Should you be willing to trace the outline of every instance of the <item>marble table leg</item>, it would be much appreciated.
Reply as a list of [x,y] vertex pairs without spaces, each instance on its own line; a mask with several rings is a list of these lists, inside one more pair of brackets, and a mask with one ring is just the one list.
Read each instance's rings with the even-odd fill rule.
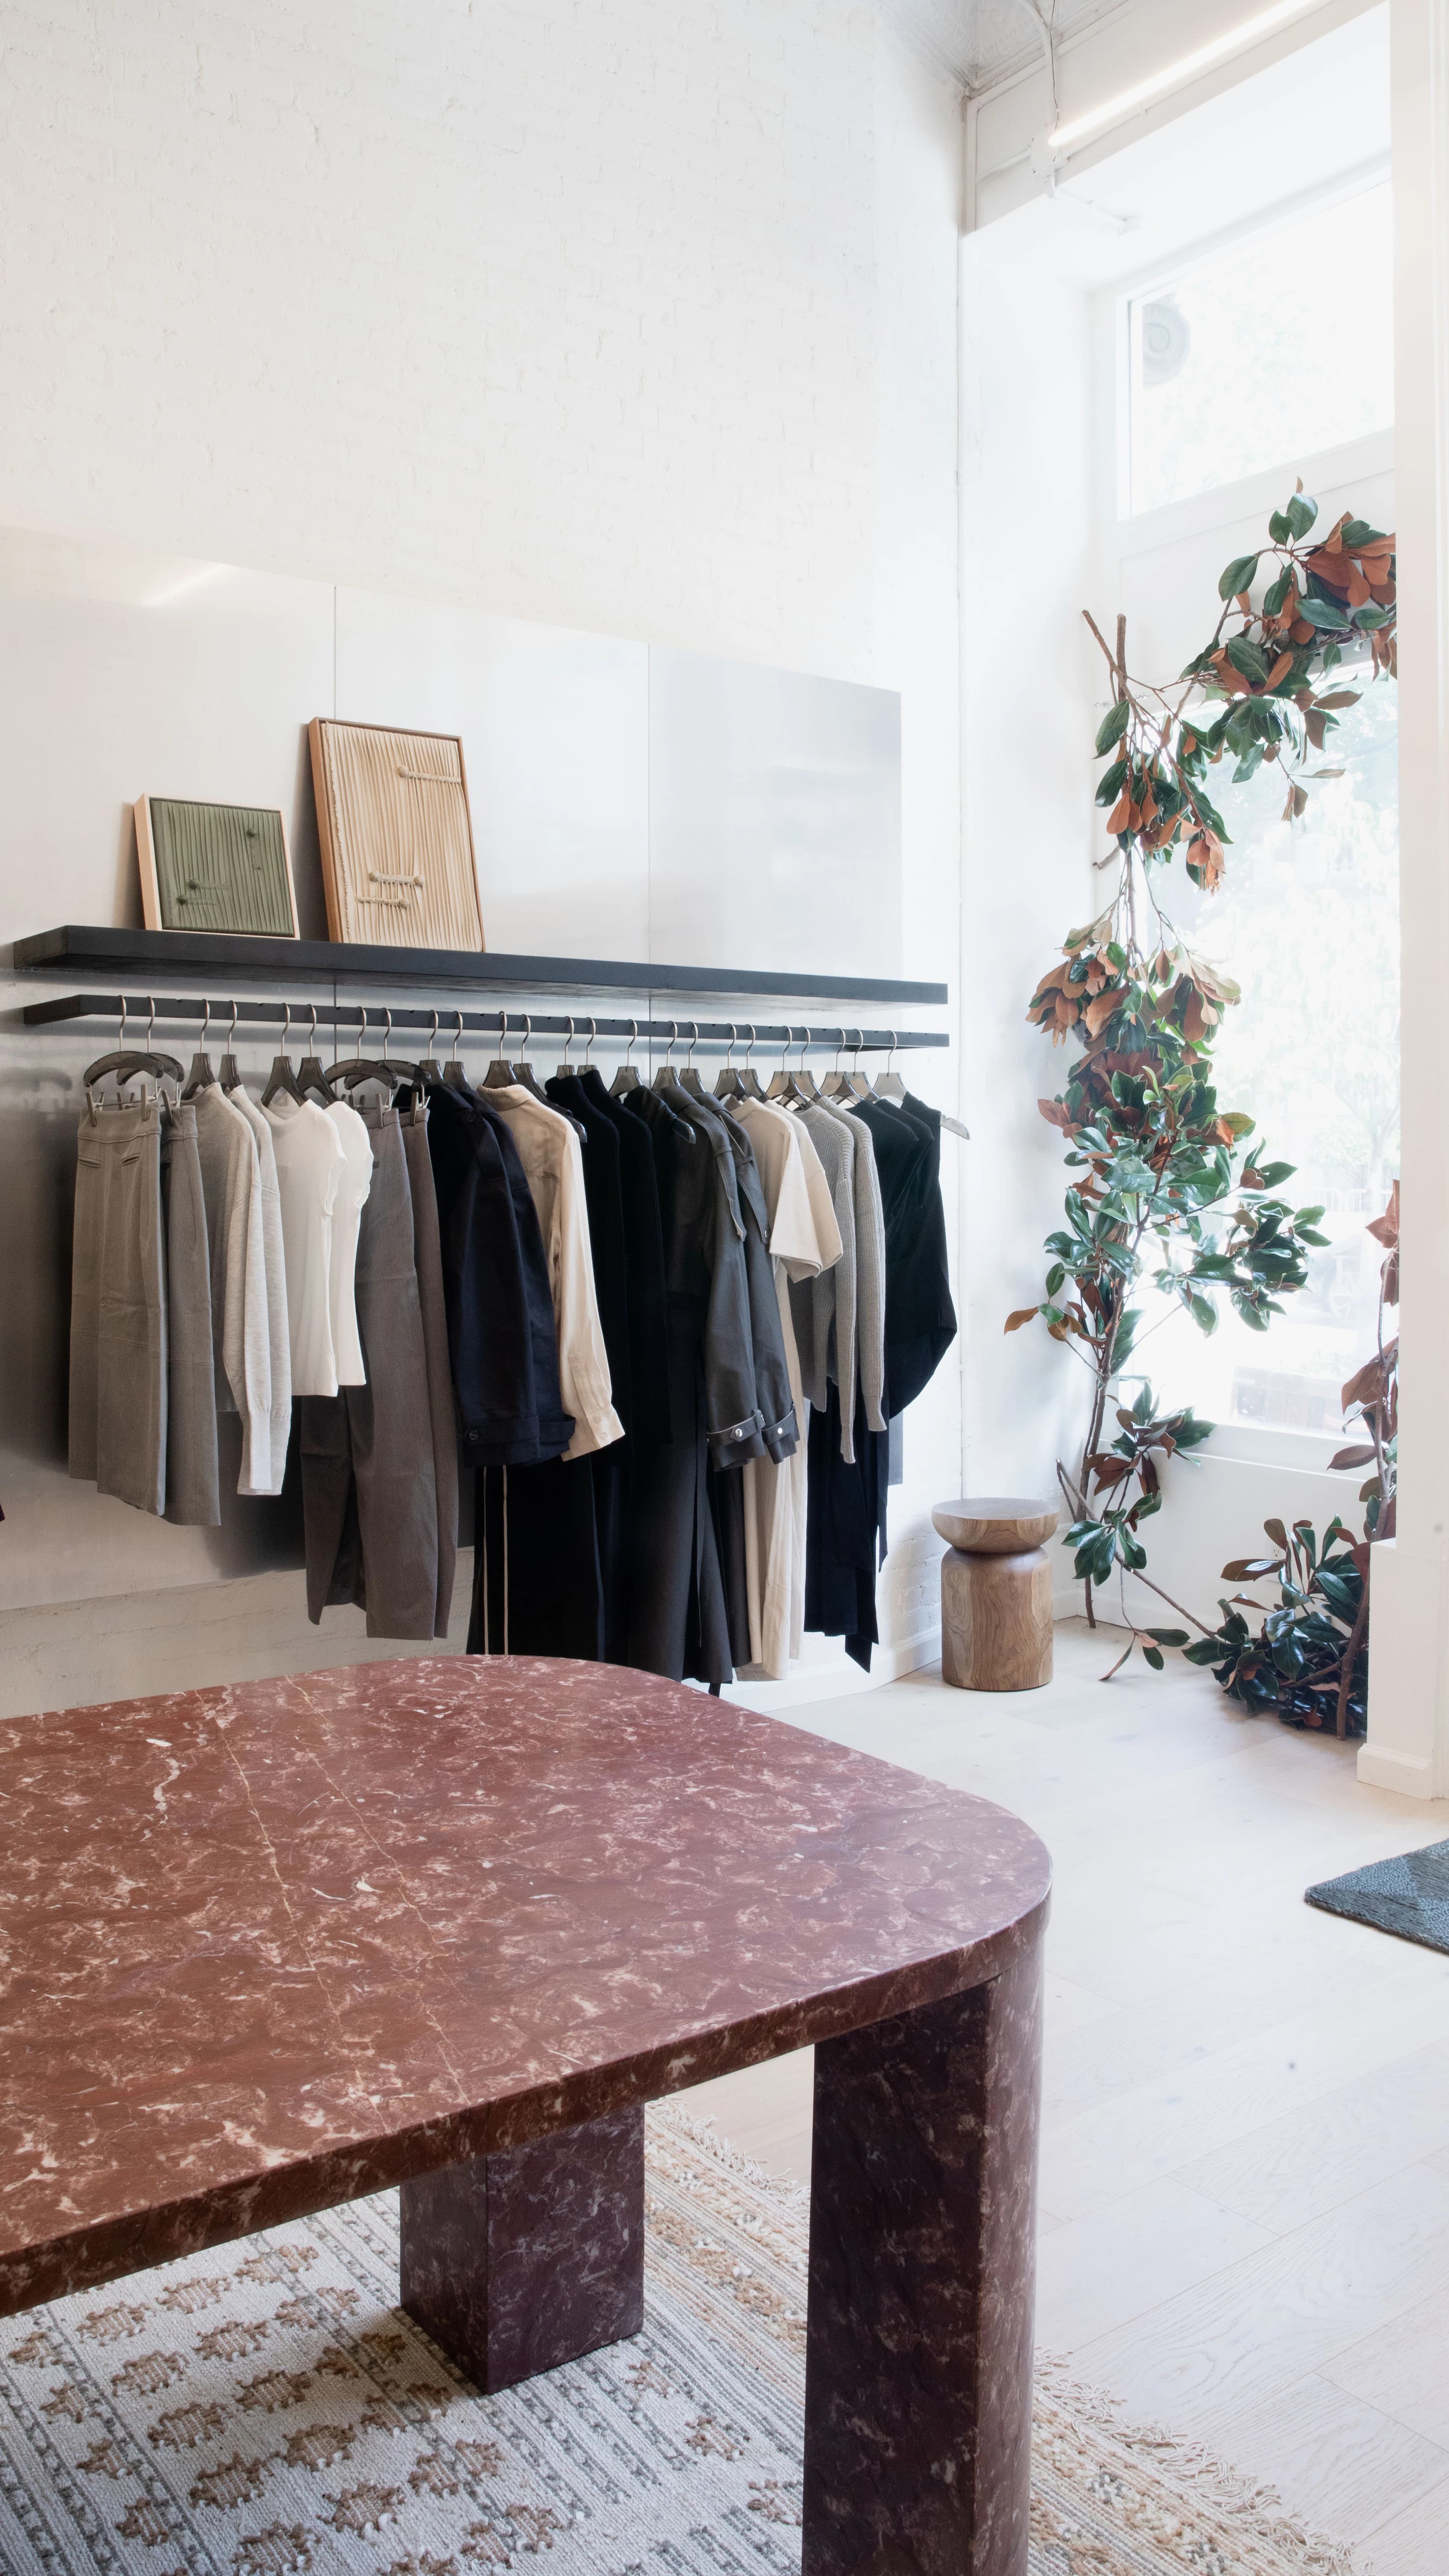
[[803,2576],[1026,2576],[1028,2535],[1036,2161],[1040,2082],[1040,1946],[993,1983],[816,2047],[807,2352]]
[[478,2158],[404,2182],[401,2189],[401,2303],[481,2391],[492,2394],[611,2342],[637,2334],[643,2323],[644,2193],[644,2113],[639,2107],[555,2133],[521,2149]]

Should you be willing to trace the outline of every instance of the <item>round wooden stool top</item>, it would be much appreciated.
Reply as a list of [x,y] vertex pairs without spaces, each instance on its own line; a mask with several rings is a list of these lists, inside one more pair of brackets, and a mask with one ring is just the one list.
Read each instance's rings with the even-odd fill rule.
[[1018,1552],[1039,1546],[1056,1529],[1060,1513],[1052,1503],[1038,1499],[1014,1497],[959,1498],[933,1507],[932,1518],[936,1531],[955,1548],[969,1554],[1001,1554]]

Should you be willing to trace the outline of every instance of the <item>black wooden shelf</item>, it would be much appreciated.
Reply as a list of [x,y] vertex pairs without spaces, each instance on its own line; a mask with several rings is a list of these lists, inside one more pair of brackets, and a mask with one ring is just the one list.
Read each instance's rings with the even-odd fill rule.
[[734,1000],[765,998],[867,1002],[900,1010],[908,1005],[945,1005],[949,988],[936,982],[507,954],[441,951],[204,933],[67,925],[18,940],[13,959],[19,971],[192,979],[219,994],[230,974],[291,984],[384,985],[395,988],[445,987],[453,991],[708,996]]

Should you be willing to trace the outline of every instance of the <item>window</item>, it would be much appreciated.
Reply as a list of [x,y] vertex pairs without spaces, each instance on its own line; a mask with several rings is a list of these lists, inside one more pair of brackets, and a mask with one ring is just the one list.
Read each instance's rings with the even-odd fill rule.
[[1247,1425],[1286,1432],[1339,1433],[1341,1386],[1373,1349],[1381,1249],[1364,1228],[1382,1210],[1399,1164],[1399,1014],[1396,685],[1345,670],[1344,679],[1362,678],[1362,695],[1332,739],[1331,762],[1346,774],[1313,787],[1307,813],[1295,826],[1281,822],[1271,772],[1242,787],[1212,785],[1233,840],[1222,890],[1213,897],[1172,886],[1172,915],[1191,946],[1223,966],[1241,986],[1242,1002],[1227,1011],[1215,1052],[1220,1107],[1245,1110],[1258,1121],[1254,1149],[1298,1167],[1280,1193],[1293,1205],[1324,1204],[1329,1248],[1313,1256],[1308,1286],[1287,1298],[1265,1335],[1252,1331],[1223,1305],[1216,1333],[1204,1340],[1185,1318],[1170,1320],[1141,1349],[1141,1362],[1165,1403],[1186,1402],[1225,1428]]
[[1392,220],[1390,190],[1385,182],[1252,231],[1128,301],[1129,511],[1142,513],[1271,468],[1286,457],[1315,454],[1392,424]]

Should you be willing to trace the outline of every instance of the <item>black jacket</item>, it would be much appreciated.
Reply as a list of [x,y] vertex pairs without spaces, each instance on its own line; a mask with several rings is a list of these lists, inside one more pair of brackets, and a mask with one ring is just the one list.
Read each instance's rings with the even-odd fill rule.
[[645,1444],[668,1440],[671,1435],[667,1368],[664,1363],[666,1296],[663,1234],[654,1154],[647,1126],[607,1091],[598,1072],[590,1067],[577,1079],[587,1100],[613,1124],[619,1143],[619,1178],[624,1220],[627,1313],[630,1353],[631,1435]]
[[428,1138],[438,1205],[450,1354],[458,1416],[460,1466],[530,1463],[562,1454],[575,1427],[562,1408],[551,1289],[537,1215],[517,1150],[505,1123],[478,1095],[430,1083]]

